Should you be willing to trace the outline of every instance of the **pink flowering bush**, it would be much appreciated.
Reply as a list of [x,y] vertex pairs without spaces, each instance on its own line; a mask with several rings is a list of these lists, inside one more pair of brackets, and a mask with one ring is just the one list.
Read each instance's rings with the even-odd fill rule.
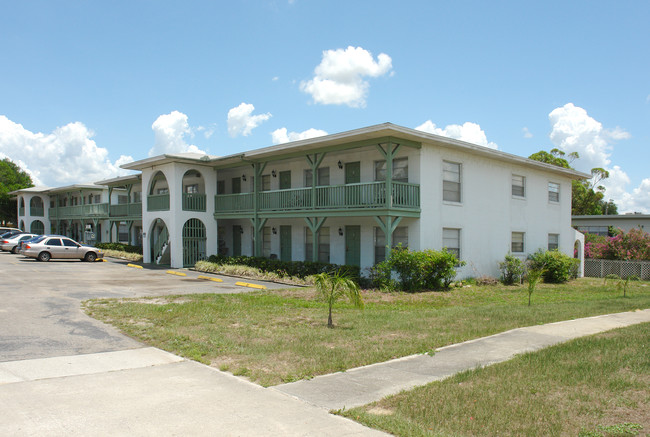
[[642,230],[635,228],[625,233],[619,229],[615,235],[611,237],[606,237],[590,236],[586,238],[585,247],[585,258],[600,259],[627,260],[650,260],[650,235]]

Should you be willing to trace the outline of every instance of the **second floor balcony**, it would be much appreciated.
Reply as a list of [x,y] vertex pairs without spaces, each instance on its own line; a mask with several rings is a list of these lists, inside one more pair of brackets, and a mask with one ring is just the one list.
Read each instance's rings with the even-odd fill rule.
[[98,204],[91,204],[49,208],[49,219],[74,219],[97,218],[108,218],[108,203],[100,203]]
[[110,207],[110,217],[122,217],[127,218],[142,217],[142,203],[138,202],[136,203],[131,203],[112,205]]
[[380,209],[397,209],[420,214],[420,188],[419,184],[392,182],[390,191],[391,195],[387,197],[387,187],[385,182],[360,183],[332,186],[322,186],[259,192],[255,203],[254,193],[227,194],[215,196],[215,216],[243,215],[255,212],[256,202],[258,213],[294,213],[315,211],[324,212],[342,212],[354,210],[371,212]]

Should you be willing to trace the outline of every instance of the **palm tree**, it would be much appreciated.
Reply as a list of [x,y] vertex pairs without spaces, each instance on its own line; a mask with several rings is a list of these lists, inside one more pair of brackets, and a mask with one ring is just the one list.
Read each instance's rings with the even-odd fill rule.
[[332,315],[332,308],[335,302],[341,297],[346,295],[354,306],[358,308],[363,308],[363,301],[360,292],[359,286],[349,277],[351,276],[339,270],[338,271],[329,273],[322,273],[315,275],[315,285],[318,292],[321,296],[328,304],[329,308],[328,323],[328,328],[333,328]]

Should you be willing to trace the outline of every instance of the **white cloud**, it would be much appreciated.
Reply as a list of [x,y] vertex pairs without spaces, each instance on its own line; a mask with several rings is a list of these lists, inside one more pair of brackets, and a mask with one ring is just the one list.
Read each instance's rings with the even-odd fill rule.
[[638,187],[628,193],[628,186],[632,183],[626,172],[618,165],[611,165],[611,154],[614,141],[630,138],[630,134],[619,127],[612,129],[604,129],[601,123],[589,116],[586,110],[569,103],[562,107],[554,109],[549,115],[549,120],[552,126],[550,138],[554,145],[566,153],[577,152],[581,158],[573,163],[577,169],[589,173],[592,167],[600,167],[609,171],[609,178],[599,183],[606,188],[605,195],[606,200],[613,199],[618,207],[619,213],[637,211],[650,213],[650,179],[644,179]]
[[256,115],[252,115],[255,108],[253,104],[241,103],[240,105],[229,110],[227,119],[229,136],[234,137],[241,135],[246,136],[250,135],[253,129],[263,122],[269,119],[272,115],[269,113]]
[[313,138],[327,135],[328,133],[322,130],[311,128],[306,130],[302,132],[291,132],[287,133],[287,129],[283,127],[275,130],[271,133],[272,139],[273,144],[279,144]]
[[133,157],[121,155],[116,162],[111,162],[108,158],[108,150],[98,146],[92,138],[95,134],[80,122],[73,122],[61,127],[57,127],[53,132],[48,134],[32,132],[26,129],[22,125],[9,120],[6,116],[0,115],[0,158],[8,157],[31,175],[35,185],[58,186],[79,183],[93,182],[130,173],[119,168],[120,164],[133,161]]
[[152,125],[152,129],[154,132],[154,145],[149,152],[149,156],[153,156],[170,153],[183,153],[187,152],[198,153],[206,153],[198,148],[197,146],[188,144],[185,140],[186,136],[192,137],[195,135],[189,125],[187,115],[175,110],[168,114],[161,115],[156,119]]
[[365,107],[369,84],[365,77],[378,77],[392,72],[392,59],[386,54],[380,53],[375,61],[371,53],[363,48],[350,46],[345,49],[327,50],[323,52],[321,62],[314,70],[315,76],[311,79],[300,83],[300,90],[311,95],[315,103],[328,104],[343,104],[352,107]]
[[533,136],[533,135],[526,126],[522,130],[524,138],[532,138]]
[[462,126],[454,124],[446,126],[444,129],[436,127],[436,125],[430,120],[428,120],[414,129],[441,136],[447,137],[490,148],[498,149],[498,145],[493,142],[488,142],[485,132],[481,128],[478,124],[470,122],[465,122]]

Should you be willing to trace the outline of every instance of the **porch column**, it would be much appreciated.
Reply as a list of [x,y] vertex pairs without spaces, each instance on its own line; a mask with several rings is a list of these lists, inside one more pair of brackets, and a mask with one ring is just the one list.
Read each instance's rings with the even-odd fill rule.
[[312,234],[312,261],[317,263],[318,259],[318,238],[320,230],[326,219],[326,217],[316,218],[318,217],[310,218],[305,217],[304,219]]
[[384,232],[385,236],[386,248],[385,257],[387,260],[389,256],[392,249],[392,235],[394,231],[401,221],[403,217],[397,217],[387,216],[384,222],[380,216],[374,216],[375,221],[377,222],[380,228]]
[[312,176],[311,205],[312,209],[316,208],[317,198],[316,193],[317,175],[317,171],[326,153],[317,154],[317,153],[312,156],[310,155],[305,156],[311,168],[312,172]]
[[377,147],[380,152],[384,157],[386,161],[386,181],[385,179],[386,187],[385,186],[386,193],[386,208],[392,208],[393,204],[392,181],[392,173],[393,159],[401,147],[401,144],[396,144],[394,148],[392,143],[389,142],[386,146],[386,151],[381,144],[378,144]]
[[254,233],[253,237],[254,245],[254,256],[258,257],[262,255],[262,244],[260,232],[267,220],[265,218],[260,222],[259,213],[259,207],[258,200],[261,175],[267,164],[266,162],[262,163],[257,162],[253,164],[254,173],[253,188],[253,204],[254,216],[252,220],[253,222]]

